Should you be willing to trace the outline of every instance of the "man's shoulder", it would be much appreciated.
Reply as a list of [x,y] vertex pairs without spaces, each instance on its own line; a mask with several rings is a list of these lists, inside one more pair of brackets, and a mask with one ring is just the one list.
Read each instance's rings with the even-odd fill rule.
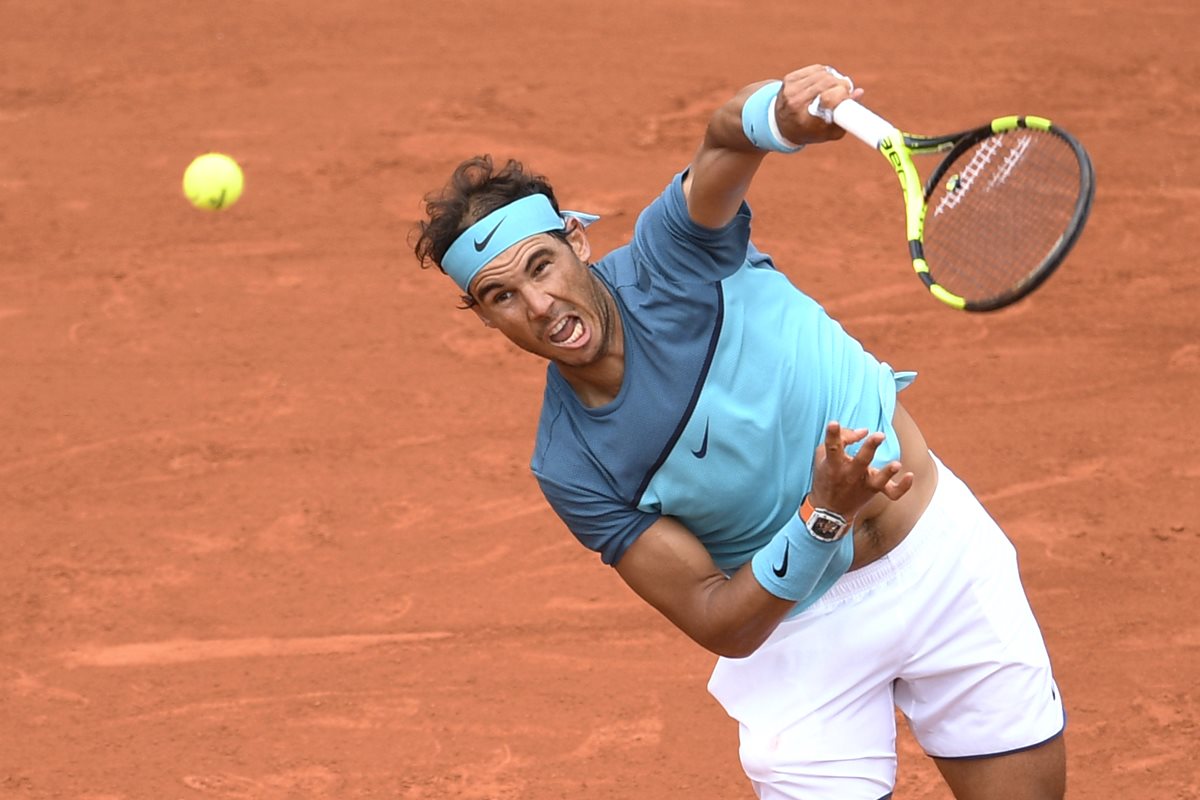
[[639,284],[638,274],[631,250],[630,245],[626,243],[610,251],[601,258],[590,265],[591,269],[600,276],[610,288],[619,288]]
[[646,395],[655,393],[627,387],[613,406],[600,411],[584,408],[569,386],[551,368],[547,373],[547,382],[538,424],[535,444],[530,466],[538,478],[597,495],[607,496],[627,503],[634,502],[638,489],[668,440],[676,424],[663,406],[647,406]]
[[570,394],[569,386],[564,388],[562,379],[556,379],[551,369],[547,371],[546,384],[538,424],[531,466],[536,475],[548,477],[560,474],[582,475],[588,471],[589,460],[586,456],[586,436],[572,412],[571,404],[579,401]]

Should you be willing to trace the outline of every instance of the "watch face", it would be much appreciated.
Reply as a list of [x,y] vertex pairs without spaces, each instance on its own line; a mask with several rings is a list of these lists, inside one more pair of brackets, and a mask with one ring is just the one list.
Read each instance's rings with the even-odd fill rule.
[[816,512],[809,521],[809,528],[813,535],[823,540],[830,541],[838,537],[845,525],[837,520]]

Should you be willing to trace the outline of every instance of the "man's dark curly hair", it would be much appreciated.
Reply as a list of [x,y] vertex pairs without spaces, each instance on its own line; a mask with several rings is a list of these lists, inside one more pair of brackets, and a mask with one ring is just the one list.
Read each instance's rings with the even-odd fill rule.
[[[453,242],[470,226],[493,211],[523,197],[538,193],[546,195],[557,213],[559,207],[552,188],[546,178],[528,171],[522,163],[510,158],[502,169],[496,170],[490,155],[481,155],[463,161],[455,170],[448,184],[439,192],[425,196],[425,208],[428,219],[420,221],[414,250],[421,267],[436,266],[445,272],[440,263]],[[565,240],[565,232],[550,231],[555,235]],[[474,303],[470,297],[463,299],[469,305]]]

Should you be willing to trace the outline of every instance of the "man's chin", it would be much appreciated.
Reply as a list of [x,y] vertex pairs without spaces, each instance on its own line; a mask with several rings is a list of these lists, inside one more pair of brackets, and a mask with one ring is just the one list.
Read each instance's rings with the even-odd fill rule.
[[573,348],[554,347],[549,359],[562,366],[574,368],[580,368],[588,366],[598,361],[602,353],[589,341],[585,346]]

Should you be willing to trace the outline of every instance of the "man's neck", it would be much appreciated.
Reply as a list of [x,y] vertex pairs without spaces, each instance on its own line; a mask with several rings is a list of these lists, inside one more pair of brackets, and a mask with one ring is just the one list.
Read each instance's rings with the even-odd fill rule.
[[597,408],[612,402],[618,395],[623,381],[624,367],[623,353],[616,354],[610,353],[599,362],[584,369],[570,369],[559,365],[559,371],[584,406],[591,408]]
[[604,353],[600,359],[584,367],[573,367],[558,365],[560,373],[573,390],[582,404],[589,408],[597,408],[612,402],[620,392],[623,382],[625,367],[623,326],[619,310],[614,299],[606,291],[611,334]]

